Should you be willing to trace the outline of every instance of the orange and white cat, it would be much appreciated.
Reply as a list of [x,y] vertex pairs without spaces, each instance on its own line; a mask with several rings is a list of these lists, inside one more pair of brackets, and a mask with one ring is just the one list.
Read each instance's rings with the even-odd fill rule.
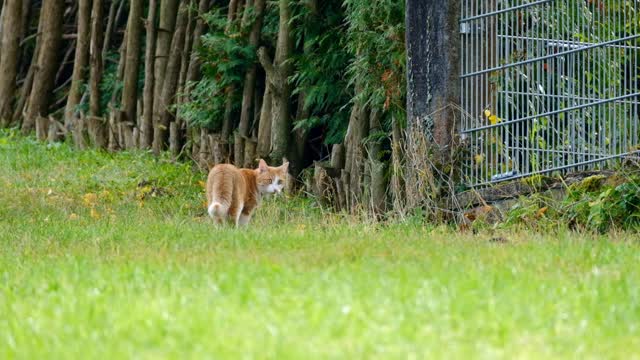
[[253,212],[260,203],[262,195],[267,194],[281,193],[285,185],[289,162],[284,163],[281,167],[269,167],[262,158],[257,169],[241,169],[229,164],[220,164],[213,167],[209,173],[206,188],[209,215],[219,224],[226,220],[234,222],[237,227],[248,225]]

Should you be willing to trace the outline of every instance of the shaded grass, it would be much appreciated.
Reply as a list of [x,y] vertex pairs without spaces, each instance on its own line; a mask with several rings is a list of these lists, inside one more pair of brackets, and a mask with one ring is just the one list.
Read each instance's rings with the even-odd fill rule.
[[201,183],[205,177],[188,167],[141,153],[108,154],[94,151],[74,152],[65,145],[50,147],[5,133],[0,139],[0,358],[239,358],[632,358],[640,352],[640,254],[635,233],[610,236],[581,235],[562,231],[552,234],[505,232],[509,244],[492,244],[485,236],[459,235],[446,228],[417,225],[373,225],[320,211],[307,199],[271,199],[259,209],[252,227],[245,231],[214,229],[205,216]]

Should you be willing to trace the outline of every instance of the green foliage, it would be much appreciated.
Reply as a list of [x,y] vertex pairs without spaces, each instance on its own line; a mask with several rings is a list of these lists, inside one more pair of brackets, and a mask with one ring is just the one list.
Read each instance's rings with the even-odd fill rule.
[[345,0],[345,12],[348,28],[348,50],[355,57],[348,69],[350,85],[359,88],[356,96],[362,101],[370,106],[402,113],[405,106],[405,98],[406,84],[405,75],[406,71],[405,46],[405,1],[385,0],[377,1]]
[[[388,132],[391,115],[404,118],[405,79],[404,26],[404,1],[379,1],[331,0],[318,2],[317,13],[313,14],[306,2],[292,2],[292,30],[296,45],[293,58],[294,73],[289,80],[294,86],[291,102],[293,107],[298,94],[303,93],[305,100],[303,105],[309,114],[307,118],[297,120],[294,124],[295,129],[321,129],[325,144],[341,143],[344,139],[354,97],[384,111],[383,122]],[[214,129],[219,128],[225,109],[225,99],[231,86],[241,88],[245,69],[256,61],[254,49],[246,45],[248,28],[241,29],[237,21],[225,32],[227,17],[220,9],[204,16],[210,28],[208,33],[203,36],[203,45],[199,52],[203,62],[203,79],[191,85],[191,101],[183,105],[180,110],[190,123]],[[277,39],[279,18],[277,2],[267,2],[260,46],[264,46],[273,53]],[[238,91],[234,91],[233,109],[239,109],[241,100]],[[361,89],[355,93],[356,78]]]
[[350,110],[348,106],[353,96],[345,70],[352,58],[346,48],[347,35],[344,20],[342,1],[334,0],[320,2],[317,14],[311,13],[308,7],[303,5],[296,7],[296,15],[293,23],[300,23],[295,28],[296,43],[302,48],[302,52],[296,55],[293,60],[296,68],[295,73],[290,80],[296,87],[293,94],[304,93],[306,102],[302,105],[311,113],[308,119],[298,119],[294,127],[308,130],[318,127],[322,127],[326,130],[324,141],[327,144],[339,143],[343,141],[348,123]]
[[603,183],[603,179],[588,178],[576,186],[571,187],[568,194],[566,208],[566,219],[573,225],[596,231],[603,232],[613,229],[636,229],[640,223],[640,189],[638,176],[629,178],[621,184],[613,184],[605,183],[600,187],[594,186],[594,182]]
[[237,32],[225,32],[227,18],[219,8],[202,16],[209,26],[209,32],[202,36],[202,44],[198,50],[198,55],[202,61],[201,69],[202,73],[202,79],[194,84],[189,84],[192,90],[191,95],[191,101],[181,106],[180,111],[187,121],[194,125],[211,128],[216,128],[220,126],[225,110],[225,98],[230,94],[236,96],[232,101],[234,109],[240,106],[238,92],[230,92],[229,89],[233,87],[241,87],[246,69],[256,61],[255,49],[246,43],[246,39]]
[[565,190],[566,194],[560,197],[550,192],[540,193],[522,197],[506,212],[506,216],[501,227],[516,225],[521,225],[529,228],[549,230],[560,227],[568,226],[574,229],[604,233],[611,230],[633,230],[638,229],[640,222],[640,176],[636,174],[622,174],[611,177],[600,175],[591,176],[571,185]]

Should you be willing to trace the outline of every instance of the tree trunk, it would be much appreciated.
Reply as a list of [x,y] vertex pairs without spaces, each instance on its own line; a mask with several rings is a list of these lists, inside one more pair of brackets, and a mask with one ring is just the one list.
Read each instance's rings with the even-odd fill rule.
[[76,146],[80,147],[84,146],[84,135],[75,128],[80,128],[79,124],[74,124],[76,108],[80,102],[82,95],[81,89],[85,76],[85,72],[88,64],[89,52],[90,23],[91,11],[91,0],[79,0],[77,20],[77,36],[75,58],[71,85],[65,109],[65,118],[64,122],[67,129],[73,128],[73,135]]
[[[108,53],[111,43],[111,40],[117,20],[120,16],[124,7],[125,1],[123,0],[112,0],[107,17],[107,22],[104,34],[100,35],[104,39],[100,46],[102,49],[101,57],[104,61],[107,57]],[[101,9],[101,14],[103,11]],[[118,8],[118,4],[120,5]]]
[[186,27],[180,69],[178,85],[178,104],[182,104],[185,100],[185,94],[186,78],[189,65],[189,61],[192,50],[193,40],[193,34],[195,27],[195,23],[194,16],[197,16],[196,12],[193,8],[194,4],[194,0],[191,0],[187,9],[188,13],[187,19],[188,18]]
[[272,122],[271,118],[272,110],[272,93],[271,86],[267,85],[263,97],[262,105],[259,122],[258,137],[257,154],[259,158],[267,159],[271,151],[271,130]]
[[[23,124],[25,116],[29,98],[33,84],[34,75],[37,68],[37,60],[42,43],[36,40],[36,44],[32,54],[27,51],[25,48],[22,55],[22,62],[25,63],[28,69],[16,103],[13,119],[14,123]],[[29,13],[29,7],[25,9],[23,6],[23,19],[24,25],[22,34],[23,40],[27,35],[29,28],[27,24],[27,16]],[[38,37],[42,32],[42,22],[38,22],[38,28],[35,36]],[[25,3],[29,3],[29,1],[25,1]]]
[[150,148],[153,140],[153,112],[154,92],[155,76],[154,72],[157,30],[156,25],[157,0],[150,0],[148,16],[146,26],[146,35],[145,66],[145,81],[143,93],[143,105],[144,107],[142,119],[141,130],[140,147],[144,149]]
[[403,174],[402,171],[403,170],[402,159],[404,158],[403,154],[402,131],[397,117],[393,116],[392,119],[392,146],[391,150],[392,158],[392,166],[391,183],[390,187],[394,211],[398,212],[399,211],[403,214],[406,202],[404,194]]
[[[197,50],[200,46],[201,42],[201,37],[204,33],[206,26],[206,24],[202,18],[202,14],[206,13],[208,11],[210,3],[208,0],[200,0],[198,11],[198,17],[195,28],[193,36],[193,43],[192,48]],[[186,82],[188,83],[194,81],[198,79],[200,75],[200,61],[195,50],[191,54],[189,65],[187,72]]]
[[12,109],[12,105],[14,97],[16,77],[18,68],[18,64],[20,35],[23,27],[22,20],[22,2],[27,0],[5,0],[3,11],[4,21],[2,25],[2,35],[0,48],[2,52],[0,59],[0,126],[7,126],[11,123]]
[[90,63],[89,98],[89,108],[88,127],[90,138],[94,146],[104,149],[107,145],[106,122],[101,117],[101,112],[100,97],[101,99],[100,83],[102,78],[103,68],[102,48],[103,36],[103,0],[93,0],[91,19]]
[[157,37],[154,70],[154,96],[153,111],[154,115],[158,111],[159,103],[161,99],[165,78],[165,74],[170,50],[172,46],[171,42],[173,37],[175,28],[179,2],[178,0],[161,0],[160,9],[159,25],[157,31]]
[[[116,72],[116,77],[117,81],[123,81],[124,73],[125,69],[127,46],[126,48],[127,42],[127,34],[126,31],[124,37],[119,49],[119,57],[118,64]],[[116,87],[112,93],[112,95],[109,104],[110,107],[116,107],[116,104],[120,103],[118,96],[122,94]]]
[[[22,20],[22,27],[19,34],[20,41],[23,41],[28,34],[29,30],[30,22],[29,20],[33,17],[35,17],[36,9],[31,7],[31,1],[23,0],[22,3],[22,14],[21,12]],[[23,73],[28,72],[28,68],[30,63],[33,56],[31,52],[33,50],[25,46],[20,46],[23,48],[20,50],[20,59],[19,63],[18,76]]]
[[127,28],[127,47],[124,78],[124,84],[122,100],[122,107],[124,114],[122,129],[125,140],[125,147],[128,149],[133,148],[133,128],[136,124],[137,120],[137,100],[138,78],[141,48],[142,19],[143,13],[143,0],[131,0],[130,5],[129,20]]
[[[249,137],[249,129],[253,112],[254,100],[254,94],[256,83],[257,65],[253,64],[249,69],[245,75],[239,129],[240,134],[246,138]],[[259,43],[263,20],[265,5],[265,0],[255,0],[254,4],[254,13],[255,19],[249,35],[249,40],[248,42],[250,46],[257,47]],[[243,23],[243,27],[249,25]],[[245,14],[249,13],[248,9]],[[246,22],[244,18],[242,22]]]
[[159,98],[158,106],[155,110],[157,124],[154,129],[153,151],[157,156],[162,151],[167,141],[167,133],[169,129],[170,122],[173,115],[170,110],[170,107],[173,103],[175,96],[180,68],[181,54],[184,44],[184,35],[186,26],[187,16],[186,8],[188,4],[186,1],[181,4],[175,28],[176,30],[173,37],[170,57],[167,64],[164,82],[160,99]]
[[[362,178],[366,156],[363,141],[367,137],[369,130],[369,114],[366,106],[357,100],[352,109],[344,144],[346,152],[345,157],[345,165],[342,176],[342,188],[345,192],[344,196],[347,209],[353,211],[356,204],[360,202],[362,198]],[[359,93],[361,88],[361,81],[356,82],[356,93]]]
[[431,116],[434,129],[430,129],[434,144],[446,153],[446,148],[451,146],[454,114],[448,111],[441,111],[435,114],[436,110],[442,109],[449,104],[458,104],[460,92],[459,71],[459,26],[460,0],[452,0],[444,2],[436,0],[407,0],[406,9],[407,79],[407,120],[409,125],[421,122]]
[[243,167],[244,163],[244,157],[245,153],[244,144],[244,138],[237,132],[235,132],[234,137],[234,164],[238,167]]
[[[386,166],[384,162],[380,160],[382,150],[382,146],[379,140],[371,140],[368,145],[368,168],[370,183],[369,190],[369,195],[370,199],[369,204],[374,214],[381,215],[386,209],[386,205],[387,195],[386,197],[387,183],[385,177]],[[381,118],[381,114],[378,110],[374,110],[370,115],[369,124],[369,133],[372,134],[382,131]]]
[[229,0],[228,10],[227,15],[228,16],[227,21],[225,32],[229,33],[231,31],[233,23],[235,20],[237,13],[239,7],[238,6],[239,1],[237,0]]
[[[6,8],[7,2],[9,1],[0,0],[0,39],[2,38],[4,21],[4,16]],[[1,47],[0,49],[0,59],[1,61],[1,56],[3,51]]]
[[293,38],[291,32],[291,16],[289,0],[279,0],[279,8],[280,12],[279,21],[279,31],[274,62],[272,63],[265,49],[261,48],[258,53],[260,62],[267,73],[267,78],[270,80],[268,86],[272,86],[272,115],[271,144],[272,150],[270,157],[272,163],[277,164],[286,156],[289,149],[291,125],[289,100],[291,93],[291,87],[287,81],[292,71],[292,65],[289,59],[293,50]]
[[[37,66],[37,62],[33,60],[29,67],[19,95],[13,116],[13,123],[20,123],[24,121],[24,116],[26,113],[26,107],[28,104],[29,96],[31,92],[35,70]],[[39,47],[37,43],[33,58],[36,59],[39,52]]]
[[255,168],[256,162],[256,148],[257,144],[254,140],[250,139],[245,139],[244,155],[244,159],[243,166],[245,168],[251,169]]
[[[225,109],[223,117],[222,136],[223,141],[230,141],[230,139],[234,125],[232,116],[233,102],[233,98],[236,91],[237,90],[235,84],[230,84],[225,90]],[[236,36],[232,34],[234,30],[234,24],[242,10],[242,0],[230,0],[228,8],[227,21],[225,32],[228,36]],[[237,164],[235,165],[241,166],[241,164]]]
[[22,127],[23,134],[29,132],[37,125],[36,131],[40,140],[46,139],[48,122],[46,117],[50,103],[51,95],[54,85],[54,81],[58,63],[58,53],[62,37],[64,2],[59,0],[44,0],[40,18],[40,22],[42,22],[42,37],[38,40],[42,43],[37,60],[37,69],[34,75],[34,80],[28,106],[27,114]]
[[[290,166],[290,174],[295,177],[297,177],[303,169],[304,164],[305,152],[308,135],[307,129],[299,128],[293,132],[293,143],[290,149],[290,159],[293,166]],[[310,110],[305,106],[306,98],[306,92],[304,89],[298,93],[298,107],[296,113],[296,122],[301,121],[310,117]],[[318,0],[308,0],[305,3],[309,11],[309,18],[306,20],[313,24],[317,20],[318,14]],[[305,30],[305,35],[303,50],[303,55],[305,58],[311,56],[311,46],[308,41],[309,36]]]
[[188,126],[180,110],[182,105],[188,101],[186,93],[186,80],[190,56],[192,52],[193,38],[196,22],[197,10],[194,8],[195,4],[195,0],[189,0],[187,22],[184,33],[183,50],[181,56],[177,95],[175,100],[176,114],[175,118],[177,135],[177,144],[179,148],[174,155],[177,156],[182,150],[183,143],[188,145],[188,139],[189,135]]

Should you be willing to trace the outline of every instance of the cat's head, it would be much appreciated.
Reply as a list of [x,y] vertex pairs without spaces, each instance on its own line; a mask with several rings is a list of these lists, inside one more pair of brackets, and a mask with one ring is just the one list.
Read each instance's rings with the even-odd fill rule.
[[284,189],[288,174],[288,169],[289,163],[285,162],[281,167],[269,167],[264,160],[260,159],[258,169],[256,169],[257,176],[256,179],[258,189],[261,194],[268,194],[281,193]]

